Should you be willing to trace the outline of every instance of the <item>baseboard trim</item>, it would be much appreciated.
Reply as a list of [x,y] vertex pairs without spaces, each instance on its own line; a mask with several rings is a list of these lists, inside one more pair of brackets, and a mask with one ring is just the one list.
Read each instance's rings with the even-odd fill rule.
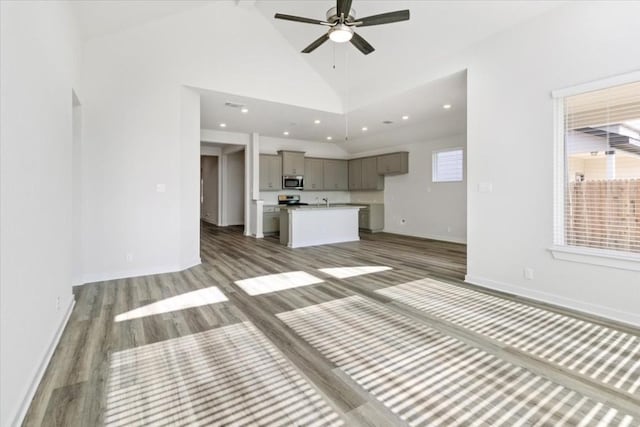
[[213,225],[219,225],[216,223],[218,222],[207,218],[202,217],[201,220],[202,221],[206,222]]
[[393,234],[401,236],[413,237],[417,238],[447,242],[454,243],[463,244],[467,244],[466,238],[459,238],[447,236],[433,235],[423,235],[407,234],[401,233],[394,231],[390,231],[386,230],[375,231],[378,232],[383,232],[389,234]]
[[72,297],[67,309],[66,313],[58,327],[52,340],[49,345],[43,358],[41,361],[28,389],[16,414],[11,425],[16,426],[21,426],[39,385],[42,379],[50,361],[56,349],[66,326],[72,313],[75,302],[75,298],[72,293]]
[[611,321],[635,328],[640,327],[640,314],[613,309],[608,307],[563,297],[556,295],[543,292],[535,291],[495,280],[473,275],[466,274],[464,282],[481,287],[511,294],[536,301],[541,303],[548,304],[579,313],[583,314],[586,316],[600,318],[605,321]]
[[84,277],[82,285],[98,282],[144,276],[178,272],[194,267],[202,263],[201,259],[200,257],[180,265],[166,266],[161,266],[152,268],[125,270],[125,271],[89,274]]

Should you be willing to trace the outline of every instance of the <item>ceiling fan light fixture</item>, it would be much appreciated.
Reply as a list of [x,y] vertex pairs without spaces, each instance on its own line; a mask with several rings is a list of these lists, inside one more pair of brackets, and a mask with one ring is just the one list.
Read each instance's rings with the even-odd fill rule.
[[329,38],[333,41],[337,43],[342,43],[350,41],[353,36],[353,29],[345,24],[338,24],[329,30]]

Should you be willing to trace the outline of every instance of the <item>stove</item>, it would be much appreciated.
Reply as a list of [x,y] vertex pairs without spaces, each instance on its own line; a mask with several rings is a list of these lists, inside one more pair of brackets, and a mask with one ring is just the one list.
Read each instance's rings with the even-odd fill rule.
[[280,205],[295,206],[307,206],[308,204],[309,203],[300,202],[300,196],[298,195],[278,195],[278,204]]

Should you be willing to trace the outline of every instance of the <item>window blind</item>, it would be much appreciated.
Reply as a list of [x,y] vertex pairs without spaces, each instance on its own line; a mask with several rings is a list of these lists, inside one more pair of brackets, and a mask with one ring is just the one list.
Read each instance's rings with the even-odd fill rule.
[[555,239],[557,244],[610,250],[640,254],[640,81],[564,98],[564,153],[564,209],[560,210],[565,218],[556,222]]
[[436,151],[433,154],[432,182],[454,182],[463,180],[463,149],[455,149],[451,150]]

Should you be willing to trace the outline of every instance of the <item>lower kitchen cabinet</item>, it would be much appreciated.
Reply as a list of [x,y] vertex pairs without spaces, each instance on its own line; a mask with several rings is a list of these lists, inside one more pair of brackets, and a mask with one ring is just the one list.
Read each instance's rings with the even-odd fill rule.
[[274,234],[279,232],[280,228],[280,214],[279,210],[274,210],[270,211],[263,211],[263,234]]
[[384,227],[384,204],[369,204],[366,208],[360,209],[359,214],[359,228],[366,231],[373,232],[378,232],[383,231]]

